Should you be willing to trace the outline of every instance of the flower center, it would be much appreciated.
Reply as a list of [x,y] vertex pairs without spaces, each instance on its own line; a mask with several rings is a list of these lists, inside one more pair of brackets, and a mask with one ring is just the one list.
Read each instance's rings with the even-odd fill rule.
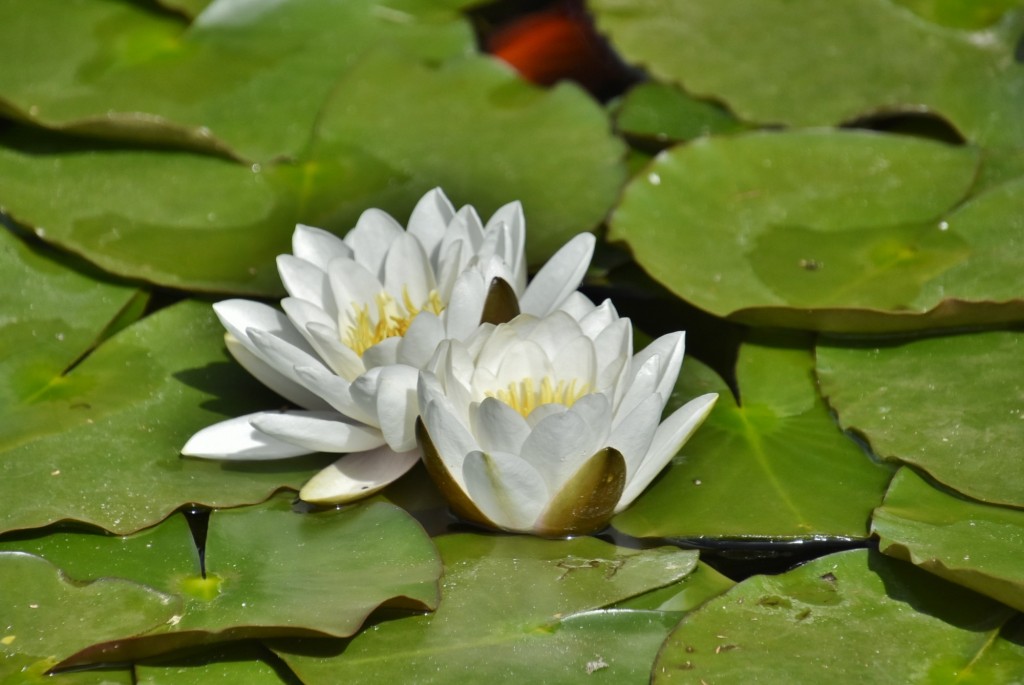
[[496,398],[511,407],[526,418],[535,409],[541,405],[555,403],[570,407],[578,400],[589,392],[589,384],[584,382],[560,380],[556,382],[549,377],[544,377],[539,384],[532,378],[526,378],[522,381],[510,383],[507,388],[484,392],[486,396]]
[[342,337],[342,342],[361,357],[369,348],[390,337],[404,336],[415,317],[423,311],[429,311],[438,316],[445,308],[437,290],[431,290],[427,297],[427,301],[420,306],[416,306],[412,301],[406,288],[403,289],[401,302],[382,290],[375,298],[377,316],[375,322],[370,313],[370,304],[361,305],[353,303],[353,314],[352,321]]

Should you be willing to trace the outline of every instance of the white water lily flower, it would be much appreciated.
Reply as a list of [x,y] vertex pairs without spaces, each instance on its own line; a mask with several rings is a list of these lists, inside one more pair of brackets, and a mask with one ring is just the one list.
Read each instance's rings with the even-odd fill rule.
[[278,270],[289,296],[281,301],[283,312],[262,303],[238,299],[219,302],[213,308],[225,328],[227,349],[254,377],[302,409],[260,412],[224,421],[196,433],[181,450],[184,455],[218,459],[277,459],[317,452],[351,453],[320,473],[305,486],[300,496],[312,502],[341,502],[370,494],[401,476],[418,461],[414,428],[418,410],[416,392],[418,374],[444,338],[466,338],[478,327],[490,284],[497,277],[511,285],[522,311],[543,315],[559,307],[586,308],[587,301],[575,292],[589,264],[595,242],[592,235],[580,234],[556,253],[527,286],[524,219],[519,202],[502,206],[484,226],[470,205],[457,212],[439,188],[426,193],[413,210],[407,230],[382,210],[368,209],[343,239],[317,228],[299,225],[293,235],[293,253],[277,257]]
[[684,353],[683,333],[666,334],[632,357],[631,324],[600,307],[578,320],[561,310],[543,318],[524,315],[497,326],[485,325],[466,341],[445,341],[428,370],[420,373],[419,392],[422,422],[418,426],[426,467],[458,515],[468,520],[508,531],[557,536],[591,533],[605,526],[613,514],[627,507],[649,484],[708,415],[718,395],[711,393],[690,401],[661,422],[661,415],[678,376]]

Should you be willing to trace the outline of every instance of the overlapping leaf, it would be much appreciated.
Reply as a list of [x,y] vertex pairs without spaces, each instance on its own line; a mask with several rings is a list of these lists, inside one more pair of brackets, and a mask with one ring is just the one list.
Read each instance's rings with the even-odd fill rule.
[[542,678],[545,683],[577,683],[591,675],[619,683],[647,682],[655,652],[678,614],[654,611],[601,609],[615,602],[677,581],[695,569],[697,553],[663,548],[641,551],[618,548],[592,538],[552,541],[526,537],[490,537],[463,534],[436,539],[446,567],[440,607],[434,614],[379,623],[343,644],[296,643],[275,645],[275,650],[307,685],[344,682],[406,682],[427,683],[478,682],[509,683]]
[[[73,663],[134,659],[197,645],[249,637],[321,634],[336,637],[354,634],[370,612],[382,604],[419,610],[436,608],[440,561],[430,539],[409,515],[390,504],[376,503],[339,512],[299,515],[290,510],[288,498],[278,498],[266,506],[213,512],[205,544],[205,576],[201,572],[188,527],[179,515],[156,527],[125,538],[84,533],[58,533],[0,541],[0,549],[31,551],[58,565],[73,579],[117,578],[138,587],[159,589],[174,611],[147,628],[103,633],[58,656]],[[60,630],[75,631],[73,623],[64,622]],[[99,613],[103,606],[98,601],[89,610]]]
[[[3,608],[3,626],[0,637],[0,683],[51,682],[43,675],[64,657],[98,641],[108,640],[127,633],[151,630],[167,624],[181,608],[181,599],[133,582],[114,578],[99,579],[87,584],[73,583],[54,565],[42,558],[21,552],[0,552],[0,573],[5,581],[0,586],[0,604]],[[90,683],[89,678],[71,684]]]
[[323,102],[332,92],[335,82],[366,50],[388,44],[423,59],[441,60],[471,52],[472,36],[468,24],[456,13],[428,1],[406,0],[385,6],[371,0],[240,3],[229,0],[213,1],[191,24],[179,16],[151,11],[144,4],[97,0],[4,0],[0,5],[0,42],[7,46],[9,56],[0,79],[0,109],[48,126],[111,137],[174,143],[224,152],[257,162],[298,155],[306,145]]
[[1024,11],[1010,11],[996,27],[976,31],[958,30],[925,21],[890,0],[839,0],[809,4],[767,0],[752,4],[743,0],[690,0],[668,4],[654,0],[596,0],[591,4],[600,27],[627,59],[643,65],[660,79],[678,83],[695,95],[723,100],[744,120],[799,126],[833,125],[876,114],[930,111],[946,118],[971,141],[991,146],[1024,147],[1024,69],[1013,57],[1024,19]]
[[669,85],[655,82],[645,82],[631,89],[615,107],[615,118],[616,128],[628,137],[662,146],[693,139],[701,136],[730,134],[746,130],[746,126],[717,104],[692,98],[679,89]]
[[862,549],[819,558],[780,576],[754,576],[685,617],[666,642],[654,666],[652,683],[692,683],[811,682],[905,683],[918,682],[1010,683],[1024,670],[1024,622],[1017,613],[1003,605],[901,562]]
[[[299,221],[344,234],[366,208],[381,207],[404,221],[421,195],[439,184],[457,204],[470,203],[485,215],[516,198],[524,204],[529,232],[528,257],[534,264],[546,258],[574,234],[592,229],[604,218],[624,178],[621,143],[609,135],[606,114],[581,92],[568,86],[545,92],[530,86],[488,59],[471,59],[441,67],[424,67],[411,58],[380,52],[352,67],[321,111],[309,145],[298,159],[250,166],[201,155],[164,150],[97,147],[89,141],[58,139],[15,127],[0,136],[0,206],[21,223],[42,228],[45,239],[76,251],[109,271],[173,287],[261,294],[282,293],[274,268],[274,256],[290,251],[289,237]],[[448,93],[459,93],[457,108],[449,101]]]
[[1024,507],[1024,463],[1017,448],[1024,436],[1024,332],[992,331],[913,340],[892,340],[856,343],[839,341],[823,343],[817,349],[817,372],[823,390],[843,427],[862,433],[879,457],[916,465],[946,485],[979,500]]
[[880,502],[890,473],[876,464],[836,426],[815,387],[811,354],[799,341],[786,346],[765,341],[743,345],[737,367],[739,402],[722,379],[695,359],[687,359],[667,410],[705,392],[719,392],[719,399],[711,414],[655,484],[612,522],[617,529],[637,537],[803,539],[866,537],[869,511]]
[[1017,210],[1024,195],[1024,178],[999,184],[958,207],[977,174],[977,152],[911,138],[854,132],[802,131],[706,139],[662,154],[629,187],[613,217],[611,238],[626,241],[639,263],[655,278],[699,308],[744,322],[848,332],[905,330],[1019,319],[1024,311],[1024,286],[1017,276],[1024,267],[1024,221]]
[[[324,457],[305,457],[278,463],[230,464],[182,458],[178,451],[193,432],[226,417],[275,406],[282,401],[257,383],[228,357],[223,349],[222,332],[207,303],[183,302],[146,318],[108,340],[66,374],[61,366],[43,366],[35,355],[19,355],[4,360],[5,376],[19,380],[5,399],[2,413],[10,423],[0,442],[0,501],[0,530],[34,528],[70,518],[124,534],[154,524],[188,502],[227,507],[261,501],[281,487],[297,488],[324,463]],[[39,310],[40,321],[27,321],[23,326],[53,336],[60,329],[48,322],[51,312]]]
[[883,504],[872,516],[872,531],[880,537],[880,549],[887,554],[910,561],[942,577],[970,588],[1024,611],[1024,571],[1020,562],[1024,557],[1024,510],[982,504],[950,495],[932,487],[910,469],[904,467],[894,478]]

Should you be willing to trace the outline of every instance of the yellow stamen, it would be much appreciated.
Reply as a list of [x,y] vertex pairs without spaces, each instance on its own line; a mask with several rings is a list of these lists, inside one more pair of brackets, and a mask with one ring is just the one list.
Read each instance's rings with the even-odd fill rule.
[[445,306],[436,290],[431,290],[424,305],[417,306],[413,303],[407,289],[403,287],[401,303],[386,292],[382,291],[374,298],[377,310],[376,324],[370,316],[370,304],[352,303],[353,313],[352,322],[345,331],[342,342],[361,357],[369,348],[390,337],[404,336],[415,317],[423,311],[430,311],[437,316],[444,310]]
[[486,392],[486,396],[496,398],[511,407],[526,418],[535,409],[540,405],[555,403],[570,407],[578,400],[589,392],[589,383],[578,383],[576,379],[570,381],[560,380],[556,383],[549,377],[544,377],[537,388],[533,378],[527,378],[521,381],[510,383],[507,388]]

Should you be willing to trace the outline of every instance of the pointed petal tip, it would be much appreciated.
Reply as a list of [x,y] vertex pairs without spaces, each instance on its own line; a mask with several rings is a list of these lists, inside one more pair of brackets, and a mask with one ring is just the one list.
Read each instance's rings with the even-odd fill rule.
[[329,505],[350,503],[371,496],[395,481],[411,469],[419,459],[419,451],[397,452],[383,447],[374,450],[346,455],[313,476],[300,490],[299,497],[304,501],[314,504]]

